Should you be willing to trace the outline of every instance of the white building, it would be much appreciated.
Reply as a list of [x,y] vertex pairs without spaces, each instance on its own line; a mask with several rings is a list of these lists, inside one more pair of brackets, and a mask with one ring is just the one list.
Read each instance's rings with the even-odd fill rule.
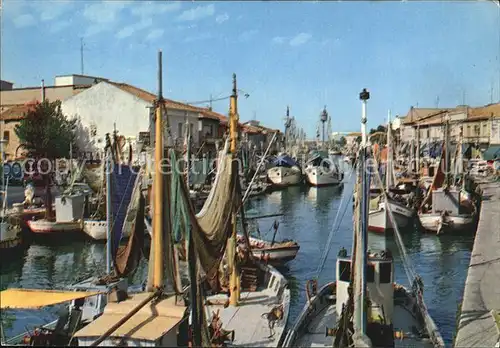
[[[79,133],[78,146],[81,151],[95,152],[103,149],[105,145],[105,137],[106,133],[112,134],[115,128],[120,136],[124,136],[134,147],[140,132],[149,132],[150,120],[156,95],[124,83],[118,83],[102,80],[84,91],[67,99],[62,102],[62,111],[68,117],[79,118],[82,126]],[[199,117],[202,109],[170,100],[165,99],[166,112],[168,116],[171,139],[183,140],[186,121],[190,123],[193,146],[198,146],[199,126]],[[171,144],[165,138],[165,144]],[[166,137],[169,132],[165,132]]]

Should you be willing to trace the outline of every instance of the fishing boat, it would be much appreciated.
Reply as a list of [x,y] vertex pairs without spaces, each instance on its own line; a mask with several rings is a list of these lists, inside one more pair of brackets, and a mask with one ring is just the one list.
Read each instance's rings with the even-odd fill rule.
[[[251,250],[254,257],[255,258],[274,265],[281,265],[294,259],[299,251],[300,247],[296,241],[287,240],[276,242],[271,242],[256,238],[251,237],[249,238]],[[238,241],[238,246],[244,249],[246,248],[245,241],[243,236],[239,236]]]
[[20,249],[22,246],[21,228],[18,223],[13,223],[11,220],[4,216],[2,216],[0,222],[0,256],[3,258]]
[[[144,201],[141,197],[141,191],[142,171],[130,170],[123,167],[120,174],[116,167],[113,173],[106,177],[108,186],[112,179],[121,189],[113,192],[116,197],[110,199],[113,212],[107,212],[108,218],[115,222],[112,228],[106,229],[109,236],[106,253],[106,271],[104,275],[96,275],[78,282],[66,288],[64,292],[53,292],[21,289],[39,297],[40,302],[18,304],[16,308],[27,308],[34,309],[64,302],[71,301],[69,306],[65,307],[57,320],[7,340],[8,345],[65,345],[70,344],[74,333],[87,325],[102,314],[108,302],[119,302],[127,298],[128,284],[127,278],[137,267],[142,247],[141,243],[143,231],[142,221],[144,210]],[[125,247],[120,246],[120,242],[124,234],[133,236]],[[119,206],[127,207],[125,216]],[[126,190],[130,186],[134,189]]]
[[[404,200],[403,195],[396,195],[396,192],[401,193],[395,186],[396,179],[393,166],[394,162],[394,157],[392,147],[391,117],[389,111],[387,127],[387,147],[385,153],[385,158],[381,158],[381,165],[385,165],[385,184],[384,186],[378,170],[375,174],[375,179],[370,188],[370,198],[376,191],[378,195],[370,199],[369,214],[368,230],[379,233],[383,233],[394,229],[389,214],[389,209],[394,217],[396,225],[401,229],[409,225],[415,215],[415,210],[408,205]],[[378,146],[375,144],[374,156],[376,167],[380,167],[377,164]]]
[[387,206],[388,204],[390,206],[390,210],[393,212],[396,224],[400,228],[404,228],[410,224],[415,215],[415,211],[407,206],[403,203],[390,198],[386,199],[380,195],[379,197],[370,200],[369,223],[368,227],[369,231],[380,233],[385,233],[386,231],[393,230],[394,228],[390,219],[389,212]]
[[[6,214],[8,185],[8,175],[6,180],[6,175],[5,164],[2,174],[2,183],[0,215],[0,245],[1,257],[4,258],[17,250],[19,250],[22,245],[20,221],[19,221],[13,217]],[[2,138],[0,145],[0,158],[3,158],[3,147],[4,141]]]
[[33,233],[38,234],[69,233],[78,232],[82,230],[82,220],[72,221],[50,221],[43,219],[39,220],[27,221],[28,226]]
[[283,187],[300,184],[303,178],[301,169],[297,162],[289,156],[284,154],[280,154],[272,162],[273,167],[267,171],[267,175],[273,186],[278,188]]
[[[418,215],[420,223],[424,231],[431,232],[438,234],[451,233],[472,232],[477,221],[477,206],[469,193],[464,190],[464,181],[461,188],[451,183],[450,167],[449,162],[448,122],[445,123],[445,140],[441,151],[441,155],[432,182],[422,203],[421,203]],[[458,159],[459,165],[462,165],[461,154],[461,145],[459,141],[457,148],[458,153],[454,157]]]
[[[88,236],[94,240],[99,241],[103,241],[107,240],[107,221],[103,220],[97,220],[85,219],[83,223],[83,230]],[[126,230],[123,236],[124,240],[130,236],[130,231]]]
[[333,161],[329,159],[328,154],[324,151],[313,151],[309,154],[309,158],[306,164],[305,170],[306,178],[307,182],[311,185],[316,186],[337,185],[341,183],[343,179],[343,174],[340,170],[338,164]]
[[[352,257],[348,256],[347,250],[342,248],[339,252],[336,263],[336,281],[329,282],[318,290],[317,280],[311,280],[306,284],[307,296],[307,303],[283,341],[283,347],[383,347],[444,347],[444,343],[436,326],[427,311],[423,298],[423,285],[420,277],[415,277],[410,290],[394,282],[394,262],[390,250],[383,250],[379,254],[367,251],[368,239],[368,216],[367,212],[369,185],[369,177],[367,171],[368,148],[366,144],[366,104],[369,94],[364,89],[360,96],[363,101],[362,136],[362,145],[359,155],[354,228]],[[398,243],[405,258],[404,244]],[[399,239],[399,233],[396,226],[395,232]]]

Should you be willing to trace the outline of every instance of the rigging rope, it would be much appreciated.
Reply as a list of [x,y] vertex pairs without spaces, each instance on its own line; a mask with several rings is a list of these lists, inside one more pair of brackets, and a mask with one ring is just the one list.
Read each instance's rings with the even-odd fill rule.
[[[331,248],[332,240],[335,234],[340,228],[340,221],[337,225],[337,223],[343,202],[346,196],[344,191],[343,191],[340,202],[335,219],[330,232],[328,238],[325,248],[316,272],[316,278],[318,278],[322,271]],[[341,222],[349,206],[348,202],[351,200],[355,190],[352,190],[343,211],[342,215]],[[356,166],[354,164],[349,175],[348,180],[350,180],[352,176],[355,171]],[[355,164],[357,164],[357,160]]]
[[[396,243],[402,255],[402,259],[404,268],[410,284],[411,284],[418,274],[415,270],[407,253],[400,233],[393,213],[389,203],[389,198],[386,191],[383,186],[378,170],[375,170],[376,174],[375,176],[378,184],[382,192],[384,198],[385,204],[385,208],[388,213],[392,226],[394,230],[394,234],[396,237]],[[378,163],[375,157],[373,157],[376,166],[378,169]]]
[[259,172],[260,168],[264,162],[264,160],[267,156],[269,150],[271,146],[275,140],[277,135],[277,132],[275,132],[260,162],[256,169],[255,173],[254,173],[253,177],[248,185],[243,197],[242,201],[241,206],[245,203],[252,186],[254,181],[257,176]]

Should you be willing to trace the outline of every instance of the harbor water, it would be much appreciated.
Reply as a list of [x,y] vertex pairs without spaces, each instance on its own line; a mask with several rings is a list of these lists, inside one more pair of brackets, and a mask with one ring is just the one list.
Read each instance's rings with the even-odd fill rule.
[[[307,280],[317,278],[320,285],[335,278],[335,263],[338,250],[343,247],[350,251],[352,243],[352,194],[354,183],[354,176],[345,175],[345,185],[337,187],[291,187],[262,196],[249,202],[248,208],[263,214],[281,212],[282,217],[262,219],[259,223],[261,234],[271,240],[273,223],[276,218],[280,223],[276,240],[291,239],[299,242],[300,250],[296,258],[280,270],[288,277],[292,295],[292,304],[289,322],[293,322],[302,309],[306,301],[305,288]],[[456,315],[462,296],[473,243],[473,236],[444,236],[426,235],[410,228],[401,232],[407,251],[416,270],[424,282],[424,297],[430,313],[438,326],[447,345],[451,345],[456,329]],[[64,243],[32,244],[20,256],[1,264],[0,285],[2,290],[8,287],[59,289],[80,279],[98,274],[105,274],[105,245],[81,241],[65,241]],[[56,319],[57,308],[48,308],[37,311],[2,311],[2,320],[6,336],[18,334],[28,329],[32,331],[35,326]],[[397,281],[405,285],[409,285],[396,244],[389,238],[386,242],[394,255]],[[147,271],[147,266],[145,261],[130,280],[132,284],[141,284]],[[334,233],[329,254],[320,273],[318,269],[330,233]],[[384,243],[384,237],[369,233],[370,245]],[[340,224],[338,229],[333,225],[337,214]]]

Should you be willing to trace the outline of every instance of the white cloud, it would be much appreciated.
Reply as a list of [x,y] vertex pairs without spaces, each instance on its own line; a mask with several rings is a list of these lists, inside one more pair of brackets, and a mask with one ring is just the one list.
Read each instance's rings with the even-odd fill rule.
[[84,36],[88,37],[106,31],[111,30],[114,26],[122,10],[126,7],[128,3],[125,3],[116,1],[99,1],[86,6],[83,12],[83,15],[89,22]]
[[14,25],[19,28],[31,26],[35,24],[36,22],[35,18],[30,14],[23,14],[14,18],[13,21]]
[[70,26],[72,22],[71,20],[59,20],[57,21],[51,25],[50,30],[51,33],[56,33]]
[[307,33],[301,33],[299,34],[298,34],[289,41],[290,46],[299,46],[308,42],[312,37],[312,35]]
[[258,32],[258,30],[254,29],[250,30],[247,30],[240,34],[239,39],[241,41],[247,41],[254,37]]
[[146,2],[140,2],[140,4],[136,4],[132,5],[131,12],[133,15],[143,17],[152,16],[156,14],[176,11],[181,8],[181,2],[172,2],[160,4],[159,2],[154,2],[148,1]]
[[191,42],[200,41],[209,39],[213,37],[211,33],[206,32],[201,34],[187,37],[183,41],[187,43]]
[[222,14],[221,14],[216,17],[216,19],[215,19],[218,24],[220,24],[228,20],[229,20],[229,15],[226,13]]
[[122,39],[130,36],[134,34],[135,32],[146,29],[151,26],[153,22],[151,18],[145,18],[140,21],[134,24],[127,26],[123,28],[119,31],[117,32],[116,36],[118,39]]
[[273,43],[278,44],[282,44],[284,43],[286,39],[285,37],[277,36],[272,39],[272,41]]
[[40,19],[43,21],[50,21],[55,19],[59,17],[69,10],[74,3],[70,1],[60,0],[61,1],[47,2],[34,2],[33,5],[40,14]]
[[111,23],[115,21],[121,11],[126,5],[125,3],[116,1],[105,1],[100,2],[96,2],[86,6],[83,12],[83,16],[90,21],[94,23],[99,23],[103,24],[107,23]]
[[180,21],[194,21],[202,19],[208,17],[213,16],[215,13],[215,6],[212,4],[208,5],[200,6],[187,10],[186,10],[179,15],[177,19]]
[[163,36],[165,30],[157,28],[159,29],[154,29],[150,31],[150,32],[146,37],[145,39],[149,41],[152,41],[157,39]]

